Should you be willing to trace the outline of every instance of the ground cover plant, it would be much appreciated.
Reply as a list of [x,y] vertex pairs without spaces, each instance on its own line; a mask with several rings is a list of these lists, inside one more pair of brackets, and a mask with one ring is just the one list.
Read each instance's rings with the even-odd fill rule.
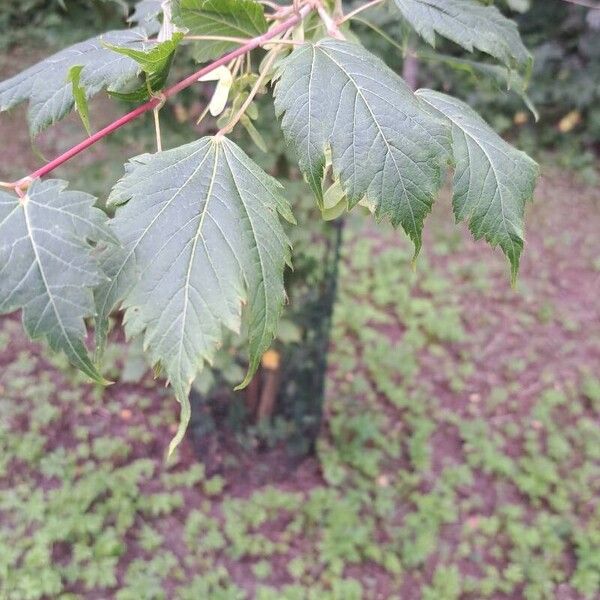
[[[9,191],[0,193],[0,311],[7,314],[21,308],[24,328],[33,339],[44,338],[52,349],[64,352],[72,364],[101,386],[108,382],[101,368],[111,313],[121,309],[128,338],[139,338],[151,364],[169,382],[182,406],[180,424],[169,451],[181,441],[190,417],[189,392],[199,370],[213,361],[228,329],[242,334],[248,346],[247,372],[239,387],[248,385],[275,334],[285,300],[284,271],[291,262],[290,243],[279,219],[294,223],[293,208],[280,183],[260,168],[229,135],[240,124],[260,146],[258,94],[269,88],[286,142],[293,148],[301,171],[326,219],[361,205],[376,217],[404,230],[414,245],[414,261],[421,250],[423,224],[442,185],[445,170],[452,166],[454,218],[467,223],[474,236],[501,248],[509,260],[512,281],[516,280],[522,251],[525,203],[532,197],[538,170],[534,161],[505,142],[464,101],[426,88],[413,92],[385,63],[365,49],[352,30],[352,20],[382,3],[377,0],[348,8],[338,1],[300,0],[286,7],[252,0],[177,0],[172,2],[142,1],[130,17],[131,28],[101,34],[63,50],[0,84],[0,110],[28,101],[28,123],[32,137],[76,109],[89,135],[85,140],[25,177],[3,184]],[[495,62],[496,67],[526,83],[531,70],[532,58],[520,39],[516,25],[493,6],[472,0],[391,0],[385,4],[431,46],[439,36]],[[153,112],[157,152],[134,157],[125,165],[125,174],[109,192],[106,208],[114,214],[109,220],[88,192],[70,190],[66,182],[46,177],[68,160],[145,113]],[[163,149],[160,112],[166,101],[200,80],[218,81],[207,111],[220,118],[218,132],[181,146]],[[88,100],[104,89],[118,101],[142,104],[104,128],[92,134]],[[206,66],[171,85],[166,84],[181,48]],[[92,357],[85,342],[93,318],[96,350]]]
[[[0,597],[16,600],[46,598],[188,599],[207,598],[440,600],[598,598],[600,548],[598,427],[600,314],[595,296],[600,272],[598,193],[555,171],[544,175],[530,216],[545,225],[543,232],[531,231],[523,261],[519,295],[508,287],[503,261],[451,225],[449,195],[444,195],[434,210],[418,270],[411,271],[412,248],[389,227],[376,227],[355,214],[347,225],[332,341],[325,421],[316,456],[288,463],[280,449],[260,454],[218,448],[220,466],[204,468],[186,438],[168,464],[162,458],[177,409],[148,371],[139,385],[122,379],[102,392],[61,359],[28,341],[15,315],[0,322]],[[121,338],[108,349],[107,372],[117,378],[129,349]],[[566,194],[574,198],[568,213],[561,211]]]

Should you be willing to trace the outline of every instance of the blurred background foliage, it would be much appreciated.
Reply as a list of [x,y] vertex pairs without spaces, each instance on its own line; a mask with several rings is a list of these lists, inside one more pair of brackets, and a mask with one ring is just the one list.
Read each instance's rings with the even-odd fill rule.
[[125,17],[129,14],[133,2],[122,0],[4,0],[0,12],[0,47],[5,49],[24,42],[43,42],[62,46],[84,39],[85,35],[101,31],[109,27],[121,28]]

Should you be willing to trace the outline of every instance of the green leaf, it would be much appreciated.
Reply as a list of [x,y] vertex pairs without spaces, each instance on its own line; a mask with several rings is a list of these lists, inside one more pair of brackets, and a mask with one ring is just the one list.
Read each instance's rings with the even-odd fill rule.
[[496,7],[479,4],[476,0],[394,0],[395,4],[406,20],[430,45],[435,46],[436,33],[451,40],[471,52],[476,49],[494,57],[509,67],[516,67],[527,72],[531,70],[532,58],[521,39],[516,24],[502,15]]
[[107,48],[117,53],[132,59],[139,65],[146,78],[146,83],[137,89],[129,92],[111,92],[112,95],[128,101],[137,102],[148,99],[150,92],[154,93],[160,91],[164,88],[175,52],[184,34],[180,32],[175,32],[171,39],[158,43],[149,49],[138,49],[110,44],[104,44]]
[[142,49],[146,47],[143,33],[138,30],[109,32],[74,45],[51,56],[9,79],[0,83],[0,111],[5,111],[25,100],[29,100],[28,121],[31,134],[35,135],[47,127],[57,122],[71,111],[75,102],[70,76],[72,67],[80,66],[79,80],[82,96],[87,100],[105,87],[112,91],[121,90],[125,84],[136,77],[140,70],[136,62],[128,57],[118,56],[104,47],[106,43]]
[[276,214],[293,221],[289,206],[281,193],[281,186],[254,163],[232,142],[224,138],[203,138],[195,142],[154,155],[142,155],[128,163],[126,175],[116,184],[108,203],[119,206],[111,226],[123,246],[111,248],[104,258],[104,265],[112,281],[100,287],[96,298],[101,321],[120,303],[124,309],[127,335],[143,335],[145,347],[153,364],[160,364],[182,405],[181,425],[170,449],[181,440],[189,418],[188,392],[197,372],[206,362],[210,363],[223,340],[224,328],[240,332],[242,305],[246,305],[250,359],[249,371],[242,385],[247,384],[274,336],[284,300],[283,269],[290,256],[289,243]]
[[467,105],[461,101],[441,93],[429,90],[420,90],[416,93],[422,100],[431,106],[435,113],[447,118],[452,127],[453,152],[456,165],[454,180],[453,206],[457,221],[467,221],[475,239],[485,238],[493,246],[500,245],[510,262],[513,283],[517,276],[524,238],[524,210],[526,202],[532,199],[538,173],[538,165],[524,153],[514,148],[497,135],[481,117]]
[[80,84],[80,78],[83,67],[80,65],[76,65],[69,70],[68,78],[72,85],[72,93],[74,98],[75,106],[86,131],[89,137],[91,133],[89,115],[89,109],[87,99],[85,95],[85,91]]
[[449,157],[450,133],[446,124],[429,113],[400,77],[362,47],[344,41],[325,39],[314,45],[309,43],[298,47],[278,67],[275,103],[277,114],[283,114],[282,127],[287,140],[295,147],[301,168],[323,207],[322,183],[329,148],[334,178],[339,180],[351,209],[363,199],[374,207],[377,218],[389,217],[394,226],[401,225],[414,243],[416,252],[420,250],[423,221],[430,210],[441,184],[442,165]]
[[[173,7],[173,20],[176,25],[187,28],[191,35],[204,36],[204,35],[243,38],[253,38],[266,32],[268,27],[264,14],[263,6],[255,0],[175,0]],[[200,62],[205,62],[218,57],[236,48],[239,44],[227,41],[203,40],[194,44],[194,58]]]
[[92,288],[106,280],[92,255],[92,248],[87,241],[110,240],[114,242],[114,237],[106,227],[104,212],[92,207],[96,198],[83,192],[65,191],[66,182],[58,180],[35,180],[22,199],[0,191],[0,313],[5,314],[22,308],[24,327],[32,339],[46,338],[52,349],[64,351],[71,362],[96,382],[106,383],[88,357],[83,341],[86,335],[84,318],[95,315],[95,309]]

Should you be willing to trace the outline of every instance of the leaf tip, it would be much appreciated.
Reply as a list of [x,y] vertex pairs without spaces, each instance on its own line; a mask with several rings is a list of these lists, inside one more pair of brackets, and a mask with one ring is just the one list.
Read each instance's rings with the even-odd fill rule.
[[518,284],[519,265],[517,259],[516,263],[511,261],[511,275],[510,280],[511,284],[511,288],[515,291],[517,290]]
[[413,255],[411,259],[411,264],[413,271],[416,271],[417,260],[420,254],[422,246],[422,240],[420,236],[412,239],[414,246],[414,250]]
[[260,360],[260,356],[251,356],[249,363],[247,372],[243,381],[234,388],[234,391],[238,391],[242,390],[248,386],[252,380],[258,368]]
[[244,379],[241,383],[234,387],[234,391],[240,391],[244,389],[248,386],[252,379],[254,375],[254,373],[249,370],[248,371]]
[[107,379],[103,376],[97,371],[92,375],[92,374],[89,375],[94,383],[95,383],[103,387],[107,387],[112,385],[116,382]]
[[185,386],[179,385],[174,386],[177,399],[181,405],[180,421],[175,435],[170,441],[167,452],[167,460],[171,459],[172,455],[182,441],[187,430],[191,415],[191,407],[189,397],[189,385],[186,390]]
[[413,256],[411,260],[411,268],[413,273],[416,273],[417,269],[417,256]]

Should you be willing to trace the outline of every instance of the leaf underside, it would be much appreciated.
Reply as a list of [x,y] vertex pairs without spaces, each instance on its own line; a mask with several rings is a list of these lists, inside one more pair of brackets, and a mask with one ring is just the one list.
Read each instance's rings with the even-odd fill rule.
[[423,220],[430,211],[441,184],[442,165],[448,161],[450,146],[450,133],[446,123],[432,115],[402,80],[378,59],[359,46],[345,41],[326,39],[315,44],[307,43],[297,48],[279,66],[275,95],[275,108],[282,117],[282,128],[288,141],[296,150],[302,171],[322,204],[324,170],[329,148],[334,177],[340,181],[350,207],[361,201],[375,207],[375,216],[389,218],[394,226],[401,225],[414,243],[416,253],[420,249]]
[[30,187],[24,199],[0,191],[0,314],[6,314],[22,308],[23,326],[32,339],[46,338],[53,350],[64,351],[72,364],[98,382],[105,382],[89,358],[83,342],[86,334],[84,318],[94,316],[95,310],[92,288],[106,280],[92,255],[92,249],[88,241],[115,240],[105,224],[106,218],[103,212],[93,207],[95,197],[82,192],[65,191],[66,182],[55,180],[40,181],[36,180]]
[[469,51],[477,49],[494,57],[507,66],[529,72],[532,64],[532,57],[522,42],[515,22],[503,16],[496,7],[483,5],[474,0],[394,0],[395,4],[406,20],[430,45],[435,46],[435,38],[438,34],[458,44]]
[[[253,38],[266,32],[268,26],[264,14],[263,6],[255,0],[175,0],[173,7],[173,20],[178,26],[188,28],[190,35],[205,36],[203,35],[242,38]],[[203,40],[194,44],[194,57],[199,62],[204,62],[218,57],[236,48],[238,44],[234,42],[210,40]]]
[[137,63],[130,58],[116,54],[104,46],[105,43],[142,50],[150,46],[145,40],[146,32],[140,29],[132,29],[125,31],[113,31],[84,41],[67,48],[43,60],[11,78],[0,83],[0,111],[5,111],[24,101],[29,99],[28,118],[29,128],[32,136],[60,120],[72,110],[74,105],[73,87],[71,79],[72,68],[80,66],[78,85],[81,90],[80,105],[83,98],[87,100],[104,88],[117,92],[138,75],[140,69]]
[[125,310],[125,325],[128,336],[143,335],[144,345],[152,363],[159,365],[169,379],[182,406],[181,426],[170,448],[180,442],[189,419],[189,388],[198,371],[205,362],[211,362],[223,338],[223,327],[239,332],[241,324],[242,305],[246,305],[250,361],[246,384],[258,366],[261,357],[272,341],[285,298],[282,273],[290,255],[289,243],[277,215],[293,220],[288,204],[281,194],[281,186],[254,163],[232,142],[223,138],[203,138],[195,142],[161,153],[137,157],[127,164],[126,174],[113,189],[108,202],[119,206],[111,227],[123,245],[110,248],[103,258],[103,265],[111,281],[99,288],[96,298],[101,330],[106,317],[119,303]]
[[462,101],[432,90],[418,90],[417,95],[433,109],[434,113],[446,118],[451,125],[453,150],[455,165],[453,207],[457,221],[466,221],[476,239],[484,238],[494,246],[499,245],[510,261],[513,283],[517,275],[524,239],[524,211],[526,202],[532,198],[538,174],[537,164],[527,155],[509,145],[473,110]]

